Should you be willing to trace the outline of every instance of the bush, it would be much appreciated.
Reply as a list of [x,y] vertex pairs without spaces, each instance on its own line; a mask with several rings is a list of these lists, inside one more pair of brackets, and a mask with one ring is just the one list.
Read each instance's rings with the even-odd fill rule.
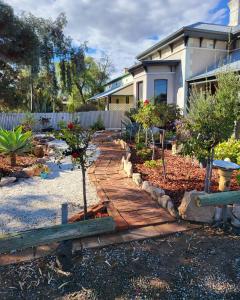
[[219,144],[215,149],[215,158],[218,159],[223,160],[227,158],[228,158],[233,162],[239,164],[240,164],[240,141],[233,138],[229,139],[229,140]]
[[152,154],[152,150],[148,148],[143,148],[145,149],[139,150],[137,151],[137,155],[142,159],[145,161],[145,160],[150,159]]
[[141,149],[145,148],[145,145],[142,141],[141,143],[137,143],[136,146],[137,151],[138,150],[143,150]]
[[105,127],[102,119],[100,115],[97,120],[91,127],[92,130],[96,131],[105,130]]
[[160,160],[147,160],[149,161],[145,161],[144,166],[150,168],[154,168],[161,167],[162,165],[162,161]]

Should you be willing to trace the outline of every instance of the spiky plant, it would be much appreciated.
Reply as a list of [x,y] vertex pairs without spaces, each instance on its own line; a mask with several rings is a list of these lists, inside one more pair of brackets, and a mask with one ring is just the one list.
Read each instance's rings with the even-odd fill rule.
[[24,133],[22,130],[22,127],[18,127],[14,129],[9,131],[8,130],[0,129],[0,153],[7,155],[9,158],[9,162],[11,166],[15,166],[16,164],[16,156],[27,152],[30,151],[32,144],[32,133],[29,131]]

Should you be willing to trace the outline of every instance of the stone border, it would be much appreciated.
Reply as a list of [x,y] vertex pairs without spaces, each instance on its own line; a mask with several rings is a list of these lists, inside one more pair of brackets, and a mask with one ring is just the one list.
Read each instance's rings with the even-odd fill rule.
[[143,181],[140,173],[133,173],[133,166],[131,161],[130,163],[131,154],[131,150],[127,143],[123,140],[121,139],[117,139],[119,140],[114,140],[114,143],[121,146],[122,149],[126,151],[126,155],[122,157],[122,168],[128,177],[132,179],[135,184],[143,190],[150,194],[153,200],[155,200],[160,206],[161,207],[166,209],[173,217],[178,218],[178,212],[174,207],[173,201],[171,200],[170,196],[166,195],[164,190],[153,185],[151,182],[147,181]]

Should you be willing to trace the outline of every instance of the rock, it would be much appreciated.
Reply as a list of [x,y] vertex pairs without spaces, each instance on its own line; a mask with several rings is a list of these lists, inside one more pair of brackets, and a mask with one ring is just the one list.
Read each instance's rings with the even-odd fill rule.
[[133,173],[133,169],[132,164],[131,162],[126,162],[125,165],[125,171],[127,175],[129,178],[132,177]]
[[236,218],[233,216],[232,215],[231,222],[232,226],[237,227],[235,228],[240,228],[240,219]]
[[178,212],[177,212],[171,199],[168,195],[164,195],[159,197],[158,198],[157,200],[159,205],[163,208],[167,209],[168,211],[172,216],[177,218],[178,216]]
[[26,174],[27,174],[28,177],[32,177],[35,176],[35,168],[33,167],[26,167],[28,168],[24,168],[22,171]]
[[7,186],[13,184],[16,180],[18,178],[14,177],[3,177],[0,182],[0,187]]
[[164,195],[165,195],[165,194],[164,190],[161,189],[153,186],[152,184],[147,181],[144,181],[142,187],[142,189],[149,193],[154,200],[157,200],[159,196],[160,197]]
[[137,186],[141,186],[142,182],[141,174],[139,173],[133,173],[132,176],[133,181]]
[[240,220],[240,204],[233,204],[232,213],[234,216],[235,217]]
[[12,173],[11,175],[17,178],[24,178],[25,179],[31,177],[27,174],[29,173],[27,173],[23,170],[21,171],[17,171]]
[[131,156],[131,152],[127,152],[126,155],[126,159],[129,163]]
[[163,208],[167,208],[168,206],[168,202],[171,201],[172,201],[170,197],[171,196],[165,195],[158,197],[157,201],[159,205]]
[[43,158],[44,156],[44,150],[43,146],[39,145],[38,145],[34,147],[34,155],[38,158]]
[[207,223],[212,223],[214,219],[215,209],[216,208],[212,206],[200,207],[197,206],[196,203],[197,196],[206,194],[203,192],[192,191],[190,192],[185,192],[185,194],[182,200],[180,207],[178,208],[179,212],[179,215],[185,220],[200,222]]

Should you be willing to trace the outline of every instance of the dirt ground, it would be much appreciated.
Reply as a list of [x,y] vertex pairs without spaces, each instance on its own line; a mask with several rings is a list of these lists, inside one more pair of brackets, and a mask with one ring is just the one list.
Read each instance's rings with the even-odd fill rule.
[[[162,167],[154,168],[149,168],[144,166],[144,161],[136,155],[135,149],[133,147],[132,155],[131,159],[133,163],[134,172],[138,172],[142,174],[143,179],[151,182],[157,186],[163,189],[172,199],[175,202],[176,206],[180,205],[182,197],[186,191],[196,190],[201,191],[204,189],[205,169],[201,169],[197,161],[193,161],[189,158],[184,157],[179,155],[172,155],[170,150],[165,150],[165,158],[167,178],[168,179],[164,180]],[[212,192],[218,192],[218,174],[217,170],[213,170],[212,182],[211,189]],[[232,177],[231,184],[231,190],[239,190],[240,187],[237,183],[236,176],[236,172],[234,172]],[[157,153],[157,159],[161,156]]]
[[94,250],[84,250],[82,254],[74,258],[74,267],[71,273],[63,273],[56,268],[54,256],[22,264],[0,267],[0,299],[28,299],[143,299],[240,299],[240,235],[232,232],[224,232],[220,229],[216,230],[206,227],[197,230],[164,238],[141,241]]

